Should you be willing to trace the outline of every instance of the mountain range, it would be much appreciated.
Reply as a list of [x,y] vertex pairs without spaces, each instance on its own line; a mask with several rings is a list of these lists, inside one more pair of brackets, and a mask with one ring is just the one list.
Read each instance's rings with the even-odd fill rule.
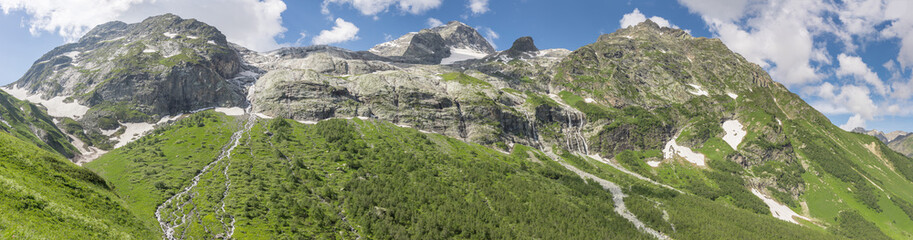
[[889,133],[885,133],[877,130],[866,130],[863,128],[855,128],[851,132],[864,134],[878,138],[880,140],[886,144],[892,149],[896,151],[909,157],[913,157],[913,133],[910,133],[902,131],[894,131]]
[[35,61],[27,73],[0,93],[0,210],[13,214],[0,215],[0,238],[177,239],[199,238],[272,239],[300,238],[385,239],[502,238],[543,239],[913,239],[913,159],[898,152],[911,148],[910,134],[856,133],[843,131],[756,65],[732,51],[718,39],[695,37],[680,29],[661,27],[650,20],[600,36],[592,43],[575,50],[538,48],[532,37],[519,37],[508,50],[498,51],[473,28],[456,21],[405,35],[362,52],[329,46],[290,47],[260,53],[229,42],[219,30],[200,21],[166,14],[135,23],[111,22],[97,26],[77,41],[56,48]]

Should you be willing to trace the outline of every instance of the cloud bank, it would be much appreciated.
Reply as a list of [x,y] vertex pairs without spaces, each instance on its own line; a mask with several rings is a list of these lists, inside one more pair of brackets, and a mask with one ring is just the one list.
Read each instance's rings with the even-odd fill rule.
[[341,18],[337,18],[335,21],[335,25],[332,29],[328,30],[322,30],[319,35],[313,38],[312,43],[316,45],[325,45],[345,42],[358,39],[357,35],[359,28],[352,23],[346,21]]

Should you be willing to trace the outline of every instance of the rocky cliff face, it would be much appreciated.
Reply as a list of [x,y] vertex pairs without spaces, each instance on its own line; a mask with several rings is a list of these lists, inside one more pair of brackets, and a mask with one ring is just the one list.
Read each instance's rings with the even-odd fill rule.
[[857,127],[851,131],[851,132],[869,135],[874,137],[885,143],[889,143],[911,134],[903,131],[894,131],[889,133],[885,133],[881,131],[877,130],[867,130],[861,127]]
[[18,98],[40,103],[49,109],[49,114],[70,125],[73,136],[90,148],[107,149],[139,136],[124,136],[140,133],[166,116],[172,116],[205,108],[247,106],[245,86],[254,80],[258,70],[244,64],[236,47],[227,42],[225,37],[216,28],[192,19],[183,19],[174,15],[169,14],[149,18],[139,23],[131,24],[112,22],[97,26],[76,42],[58,47],[46,54],[36,62],[22,78],[4,88]]
[[[135,109],[151,117],[169,115],[213,106],[236,106],[245,104],[244,93],[238,86],[225,80],[235,78],[243,69],[239,55],[227,42],[224,36],[216,29],[199,21],[182,19],[174,15],[163,15],[150,18],[135,24],[112,22],[97,26],[77,42],[56,48],[39,59],[22,78],[8,87],[26,90],[28,94],[39,94],[44,98],[63,97],[89,107],[104,105],[131,105]],[[117,119],[123,121],[135,121],[143,119]]]
[[913,157],[913,134],[908,134],[903,136],[899,137],[888,143],[888,146],[893,150],[904,155],[909,157]]

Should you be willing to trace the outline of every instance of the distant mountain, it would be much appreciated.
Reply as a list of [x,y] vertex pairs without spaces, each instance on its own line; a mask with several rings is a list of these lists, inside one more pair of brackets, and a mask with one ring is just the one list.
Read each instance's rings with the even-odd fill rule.
[[877,138],[883,142],[888,143],[898,139],[899,138],[909,135],[910,133],[902,131],[894,131],[889,133],[885,133],[881,131],[875,130],[866,130],[860,127],[857,127],[850,132],[865,134],[872,136]]
[[429,63],[436,64],[446,64],[458,61],[483,57],[488,54],[494,53],[495,50],[487,40],[473,28],[457,21],[451,21],[445,25],[406,34],[395,40],[379,44],[370,49],[369,51],[381,56],[392,57],[402,57],[420,59]]
[[894,131],[886,134],[880,131],[876,130],[866,130],[863,128],[856,128],[851,131],[857,133],[865,134],[876,138],[888,145],[893,150],[905,155],[909,157],[913,157],[913,133],[910,133],[902,131]]
[[892,141],[887,144],[892,149],[896,151],[909,157],[913,157],[913,134],[907,134]]

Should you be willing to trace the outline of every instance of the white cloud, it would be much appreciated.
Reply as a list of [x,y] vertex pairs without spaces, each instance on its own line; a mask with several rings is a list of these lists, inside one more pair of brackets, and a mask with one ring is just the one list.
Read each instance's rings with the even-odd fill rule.
[[29,15],[25,22],[32,34],[37,35],[43,32],[51,32],[59,35],[69,42],[75,41],[96,25],[115,20],[127,22],[138,22],[150,16],[168,13],[173,13],[184,18],[194,18],[216,27],[225,34],[228,40],[258,51],[272,50],[278,47],[275,37],[282,35],[286,30],[282,25],[281,13],[287,9],[285,3],[280,0],[203,0],[195,1],[173,0],[72,0],[66,1],[44,0],[0,0],[0,7],[6,15],[14,11],[22,11]]
[[304,42],[307,36],[307,34],[303,32],[299,33],[300,37],[296,40],[294,46],[301,46]]
[[705,16],[709,16],[716,19],[725,20],[735,20],[741,18],[748,3],[748,0],[679,0],[680,3],[688,8],[692,13],[696,13]]
[[500,38],[499,34],[494,31],[490,28],[486,27],[477,27],[478,30],[482,32],[485,37],[486,40],[491,44],[493,48],[497,49],[497,45],[494,42],[495,39],[499,39]]
[[442,25],[445,24],[441,21],[435,18],[428,18],[427,23],[427,25],[431,28],[437,27]]
[[816,109],[826,114],[853,114],[849,121],[840,127],[849,130],[856,127],[865,127],[866,121],[874,119],[877,115],[882,114],[879,107],[870,97],[870,91],[866,86],[849,85],[845,85],[839,88],[830,83],[825,82],[819,86],[814,94],[823,100],[812,104]]
[[856,56],[851,56],[841,53],[838,57],[839,67],[835,73],[839,76],[851,76],[860,80],[861,80],[875,88],[876,92],[884,97],[888,92],[888,90],[878,75],[871,70],[868,65],[864,63],[860,57]]
[[483,14],[489,11],[490,10],[488,6],[489,2],[488,0],[469,0],[469,4],[468,6],[471,11],[474,15]]
[[[636,7],[632,12],[627,14],[623,15],[622,19],[619,21],[621,28],[625,28],[636,25],[647,20],[646,16],[639,11]],[[680,28],[677,26],[672,24],[667,20],[661,17],[654,16],[649,18],[650,20],[654,22],[661,27]]]
[[[903,81],[897,81],[891,84],[894,90],[892,93],[892,97],[897,100],[907,100],[913,97],[913,77],[905,82]],[[906,105],[907,107],[912,106],[910,105]]]
[[856,128],[861,128],[865,129],[866,127],[866,120],[864,120],[861,116],[857,114],[850,117],[846,123],[839,127],[847,131],[850,131]]
[[328,30],[322,30],[319,35],[312,39],[312,43],[316,45],[322,45],[339,43],[358,39],[357,35],[359,28],[352,23],[346,21],[341,18],[337,18],[335,21],[335,25],[332,29]]
[[434,9],[440,6],[443,0],[324,0],[322,7],[322,14],[329,14],[328,5],[332,3],[340,5],[350,5],[359,11],[364,15],[369,16],[373,16],[386,11],[392,7],[395,7],[402,11],[417,15],[429,10]]

